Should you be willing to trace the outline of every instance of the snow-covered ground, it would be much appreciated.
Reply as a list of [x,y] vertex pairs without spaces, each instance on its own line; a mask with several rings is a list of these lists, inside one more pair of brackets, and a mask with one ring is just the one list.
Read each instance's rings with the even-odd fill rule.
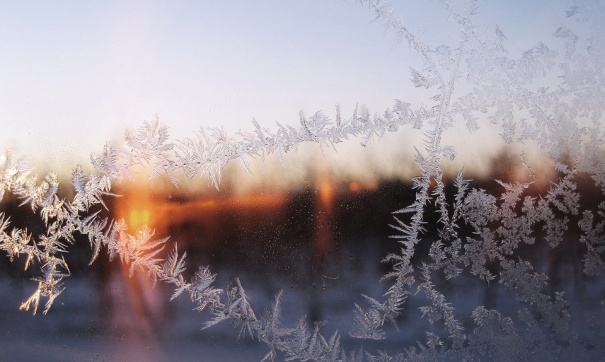
[[[205,361],[260,361],[268,350],[264,345],[246,335],[238,339],[238,333],[227,321],[203,331],[202,326],[209,317],[207,313],[192,310],[193,306],[184,294],[172,302],[168,302],[172,290],[160,283],[154,288],[143,278],[129,279],[117,268],[108,275],[92,266],[90,271],[67,278],[65,283],[66,289],[46,315],[18,311],[19,304],[35,289],[35,283],[24,278],[12,279],[4,275],[0,279],[0,348],[3,360],[20,361],[178,361],[200,360]],[[353,319],[354,302],[365,306],[362,293],[380,300],[389,282],[378,282],[386,267],[379,263],[381,256],[370,248],[358,248],[356,252],[349,248],[338,255],[339,260],[331,262],[313,275],[303,275],[312,271],[293,264],[290,273],[253,273],[230,266],[218,267],[216,287],[225,288],[235,277],[239,277],[257,314],[261,314],[265,308],[270,308],[276,293],[283,289],[283,325],[293,327],[302,316],[306,315],[327,322],[321,331],[328,337],[336,330],[340,331],[342,344],[348,351],[360,347],[373,352],[380,350],[395,352],[425,340],[425,330],[443,333],[442,327],[432,327],[417,308],[425,302],[422,292],[411,296],[406,304],[406,310],[398,321],[398,330],[391,326],[387,327],[387,340],[361,343],[348,335]],[[514,300],[503,288],[494,283],[489,287],[467,276],[448,281],[436,281],[436,285],[454,306],[456,315],[468,330],[473,330],[469,314],[479,305],[496,308],[502,313],[515,315]],[[603,282],[593,281],[583,285],[583,297],[577,298],[573,295],[575,287],[564,281],[561,285],[572,304],[572,313],[582,313],[581,321],[600,308],[599,297],[603,290]],[[585,327],[578,321],[577,331]]]

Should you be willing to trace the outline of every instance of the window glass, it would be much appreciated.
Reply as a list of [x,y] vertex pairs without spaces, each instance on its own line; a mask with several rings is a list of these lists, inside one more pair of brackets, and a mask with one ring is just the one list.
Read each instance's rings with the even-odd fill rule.
[[495,359],[549,360],[554,358],[592,360],[602,357],[605,217],[604,96],[605,5],[603,1],[421,2],[362,2],[288,1],[165,2],[0,4],[2,33],[0,142],[6,147],[0,158],[0,327],[3,356],[11,360],[312,360]]

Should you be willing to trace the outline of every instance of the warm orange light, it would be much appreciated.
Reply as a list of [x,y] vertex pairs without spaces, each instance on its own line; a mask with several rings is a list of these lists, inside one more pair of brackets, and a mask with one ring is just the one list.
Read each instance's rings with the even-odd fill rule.
[[320,201],[323,207],[331,209],[333,196],[334,192],[334,187],[330,179],[326,175],[320,179],[319,184],[319,189]]
[[115,218],[125,220],[131,233],[141,229],[146,226],[156,232],[156,236],[160,237],[166,235],[170,225],[175,225],[187,220],[194,221],[199,221],[212,219],[217,210],[224,211],[241,211],[253,209],[264,212],[278,213],[290,201],[287,192],[266,192],[231,196],[215,195],[202,198],[187,199],[183,202],[170,202],[167,196],[162,198],[162,194],[155,193],[146,187],[142,187],[132,187],[121,191],[122,197],[116,199],[116,211]]
[[138,230],[146,226],[150,227],[151,215],[149,210],[146,209],[142,210],[132,210],[130,211],[127,224],[131,230]]
[[316,182],[316,186],[318,195],[315,204],[317,218],[315,220],[315,237],[313,243],[313,250],[320,255],[331,249],[332,245],[332,231],[331,227],[333,215],[333,200],[335,192],[335,185],[328,171],[320,165],[318,172],[318,178]]
[[354,193],[357,193],[366,190],[374,191],[374,190],[378,189],[378,182],[375,180],[371,181],[365,182],[362,184],[361,182],[353,181],[349,183],[349,190]]
[[167,206],[171,209],[175,207],[180,208],[194,209],[215,208],[219,207],[230,208],[249,208],[273,206],[283,205],[287,200],[286,194],[282,193],[277,193],[271,194],[264,193],[260,194],[253,194],[230,197],[219,197],[212,199],[193,201],[186,204],[186,206],[182,205]]
[[364,185],[364,186],[366,190],[370,190],[372,191],[377,190],[379,185],[378,181],[374,180],[367,182]]

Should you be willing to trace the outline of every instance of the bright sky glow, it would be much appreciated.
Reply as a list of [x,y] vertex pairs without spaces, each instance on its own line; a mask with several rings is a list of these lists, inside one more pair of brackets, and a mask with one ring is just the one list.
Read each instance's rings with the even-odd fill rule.
[[[409,65],[418,64],[418,58],[378,21],[371,23],[372,18],[366,7],[355,3],[334,0],[282,1],[150,1],[26,2],[8,1],[0,3],[0,47],[3,51],[0,61],[0,129],[0,144],[34,160],[42,154],[52,163],[71,167],[101,149],[106,142],[122,138],[125,127],[136,127],[158,114],[162,122],[168,124],[174,137],[186,137],[201,126],[224,126],[230,133],[240,128],[250,129],[253,116],[264,126],[272,127],[278,121],[285,124],[298,124],[298,111],[303,109],[309,114],[319,110],[331,116],[337,103],[347,116],[358,102],[367,105],[372,112],[382,113],[396,98],[421,102],[409,81]],[[482,24],[489,27],[497,23],[510,40],[511,50],[526,49],[541,38],[549,39],[566,7],[559,3],[513,1],[481,7]],[[420,33],[429,44],[451,43],[456,25],[442,21],[448,17],[439,1],[412,1],[394,6],[411,30]]]

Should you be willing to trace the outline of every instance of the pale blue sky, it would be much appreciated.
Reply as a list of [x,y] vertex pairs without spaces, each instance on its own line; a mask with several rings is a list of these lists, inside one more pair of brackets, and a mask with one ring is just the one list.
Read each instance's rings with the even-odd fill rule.
[[[367,104],[371,111],[380,113],[392,104],[395,98],[420,101],[409,83],[409,64],[416,64],[418,58],[378,21],[371,23],[372,17],[367,8],[352,1],[330,0],[244,1],[227,0],[223,1],[23,1],[0,2],[0,83],[0,145],[15,148],[19,154],[35,159],[42,153],[69,166],[102,148],[103,144],[122,136],[125,127],[135,127],[157,114],[176,137],[186,136],[201,126],[223,126],[230,131],[250,127],[253,116],[264,126],[272,127],[276,122],[297,125],[299,111],[332,113],[336,104],[340,104],[344,112],[350,112],[357,102]],[[524,50],[540,35],[550,36],[566,7],[559,2],[519,2],[491,2],[481,8],[483,25],[488,27],[496,24]],[[393,2],[411,30],[422,35],[427,42],[448,42],[453,25],[438,1]]]

